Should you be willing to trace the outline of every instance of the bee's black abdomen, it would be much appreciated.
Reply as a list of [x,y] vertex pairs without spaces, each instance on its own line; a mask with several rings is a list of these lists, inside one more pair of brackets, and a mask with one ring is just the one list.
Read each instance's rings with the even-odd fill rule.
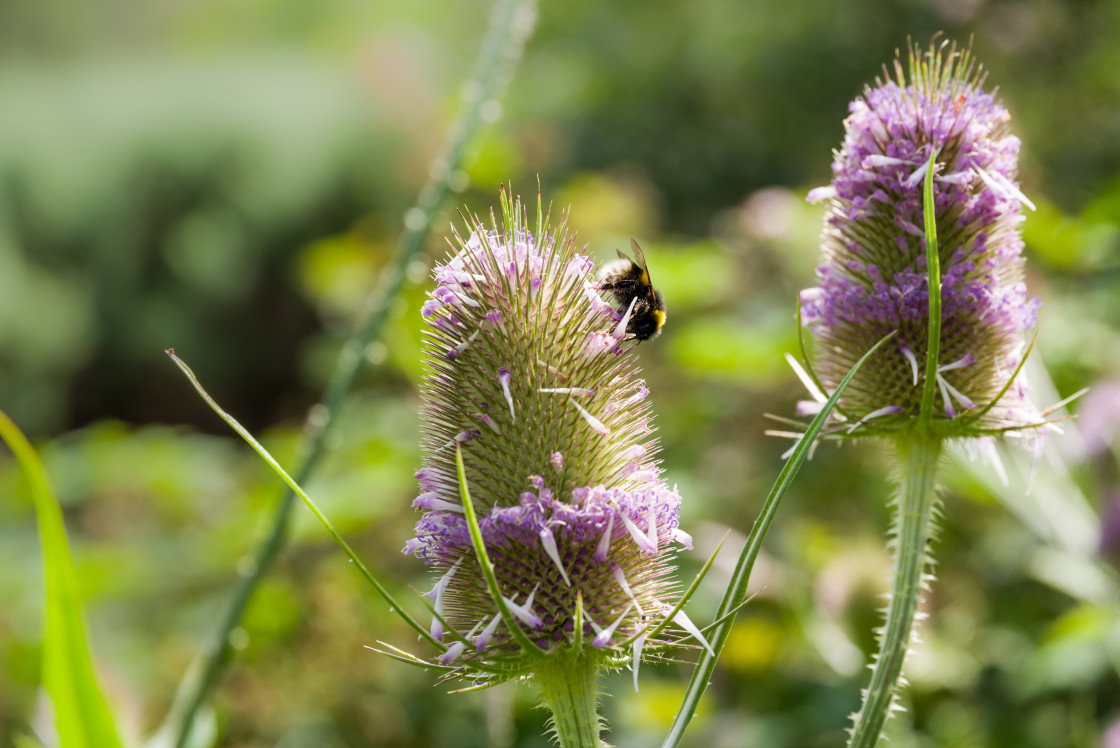
[[[642,299],[636,304],[626,331],[640,341],[652,339],[658,335],[666,319],[665,308],[663,300],[659,292],[651,290],[646,299]],[[622,310],[623,315],[626,310]]]

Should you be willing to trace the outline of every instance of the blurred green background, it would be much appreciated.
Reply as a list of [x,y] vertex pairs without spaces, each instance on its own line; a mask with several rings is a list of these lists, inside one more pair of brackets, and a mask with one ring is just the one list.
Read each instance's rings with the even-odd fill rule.
[[[414,523],[420,315],[428,267],[460,205],[488,212],[503,181],[528,194],[538,181],[601,260],[637,236],[671,311],[664,336],[639,350],[654,401],[668,479],[686,499],[683,526],[696,536],[697,553],[681,555],[682,576],[694,572],[728,525],[741,545],[789,443],[763,435],[766,412],[790,415],[802,393],[782,354],[796,351],[795,292],[812,284],[822,209],[803,202],[807,189],[826,183],[848,103],[908,39],[940,32],[973,45],[1012,114],[1023,144],[1022,184],[1039,208],[1025,222],[1030,290],[1044,299],[1031,383],[1042,406],[1090,385],[1026,493],[1028,461],[1010,444],[1007,488],[986,464],[955,458],[948,467],[937,573],[900,714],[888,725],[892,746],[1120,746],[1120,714],[1120,446],[1120,3],[944,0],[932,2],[569,0],[541,3],[537,27],[497,119],[477,138],[389,328],[349,401],[328,457],[308,488],[363,556],[404,598],[431,585],[418,561],[399,553]],[[488,2],[163,1],[0,3],[0,404],[39,446],[66,511],[99,664],[128,733],[148,736],[163,719],[179,679],[206,640],[266,527],[280,489],[268,469],[215,418],[162,352],[173,345],[219,400],[291,466],[304,421],[395,242],[450,121],[491,10]],[[451,696],[429,676],[362,649],[378,639],[423,653],[301,507],[291,542],[233,638],[238,655],[214,699],[222,746],[544,746],[543,715],[524,688]],[[761,594],[744,610],[686,746],[839,746],[858,702],[891,561],[883,547],[891,488],[885,444],[819,448],[782,506],[751,587]],[[42,585],[32,507],[7,452],[0,459],[0,743],[9,747],[36,720]],[[619,748],[658,744],[674,714],[690,670],[646,666],[636,695],[626,673],[607,679],[603,708]],[[696,622],[711,620],[735,547],[689,608]]]

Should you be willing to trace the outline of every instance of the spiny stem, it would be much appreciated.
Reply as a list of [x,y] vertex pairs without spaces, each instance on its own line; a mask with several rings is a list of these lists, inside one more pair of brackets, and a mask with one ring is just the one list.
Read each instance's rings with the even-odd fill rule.
[[932,537],[936,474],[943,448],[942,440],[925,430],[898,439],[900,487],[895,524],[897,550],[890,600],[870,685],[865,693],[863,706],[856,717],[848,748],[873,748],[890,713],[895,693],[911,639],[914,621],[921,598],[923,571],[928,560],[927,546]]
[[[381,287],[372,293],[363,323],[345,343],[323,397],[308,419],[303,460],[295,472],[295,482],[305,485],[325,450],[326,438],[364,362],[366,348],[378,336],[405,281],[405,269],[419,253],[430,228],[432,218],[448,192],[471,139],[483,119],[483,110],[504,93],[535,21],[535,0],[497,0],[466,91],[463,108],[450,130],[415,206],[408,212],[395,259],[384,272]],[[183,748],[188,742],[195,716],[216,684],[230,655],[229,635],[239,624],[249,601],[283,546],[296,495],[288,489],[279,501],[268,535],[256,552],[251,572],[242,578],[204,656],[205,664],[199,676],[193,670],[186,675],[170,719],[174,720],[181,707],[174,747]]]
[[576,657],[562,656],[546,660],[534,675],[534,679],[540,687],[544,704],[551,711],[553,724],[560,748],[600,748],[601,744],[599,737],[601,726],[596,707],[596,690],[595,681],[597,670],[592,659],[581,656]]

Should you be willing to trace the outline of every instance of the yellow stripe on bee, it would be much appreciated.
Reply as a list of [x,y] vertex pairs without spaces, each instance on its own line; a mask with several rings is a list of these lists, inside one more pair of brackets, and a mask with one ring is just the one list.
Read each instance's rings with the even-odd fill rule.
[[649,286],[651,284],[650,277],[648,271],[643,268],[640,277],[640,283],[645,286]]
[[656,322],[659,329],[664,323],[666,319],[666,314],[661,310],[651,310],[651,316],[653,316]]

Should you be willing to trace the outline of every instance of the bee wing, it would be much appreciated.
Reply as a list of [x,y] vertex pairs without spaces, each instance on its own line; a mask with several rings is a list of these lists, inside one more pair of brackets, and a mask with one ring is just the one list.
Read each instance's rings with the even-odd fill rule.
[[637,257],[639,266],[645,269],[647,266],[643,251],[634,238],[630,238],[631,247]]
[[651,286],[651,282],[647,264],[642,250],[634,238],[630,238],[631,249],[635,252],[638,262],[636,263],[641,270],[642,276],[642,282],[647,286]]

